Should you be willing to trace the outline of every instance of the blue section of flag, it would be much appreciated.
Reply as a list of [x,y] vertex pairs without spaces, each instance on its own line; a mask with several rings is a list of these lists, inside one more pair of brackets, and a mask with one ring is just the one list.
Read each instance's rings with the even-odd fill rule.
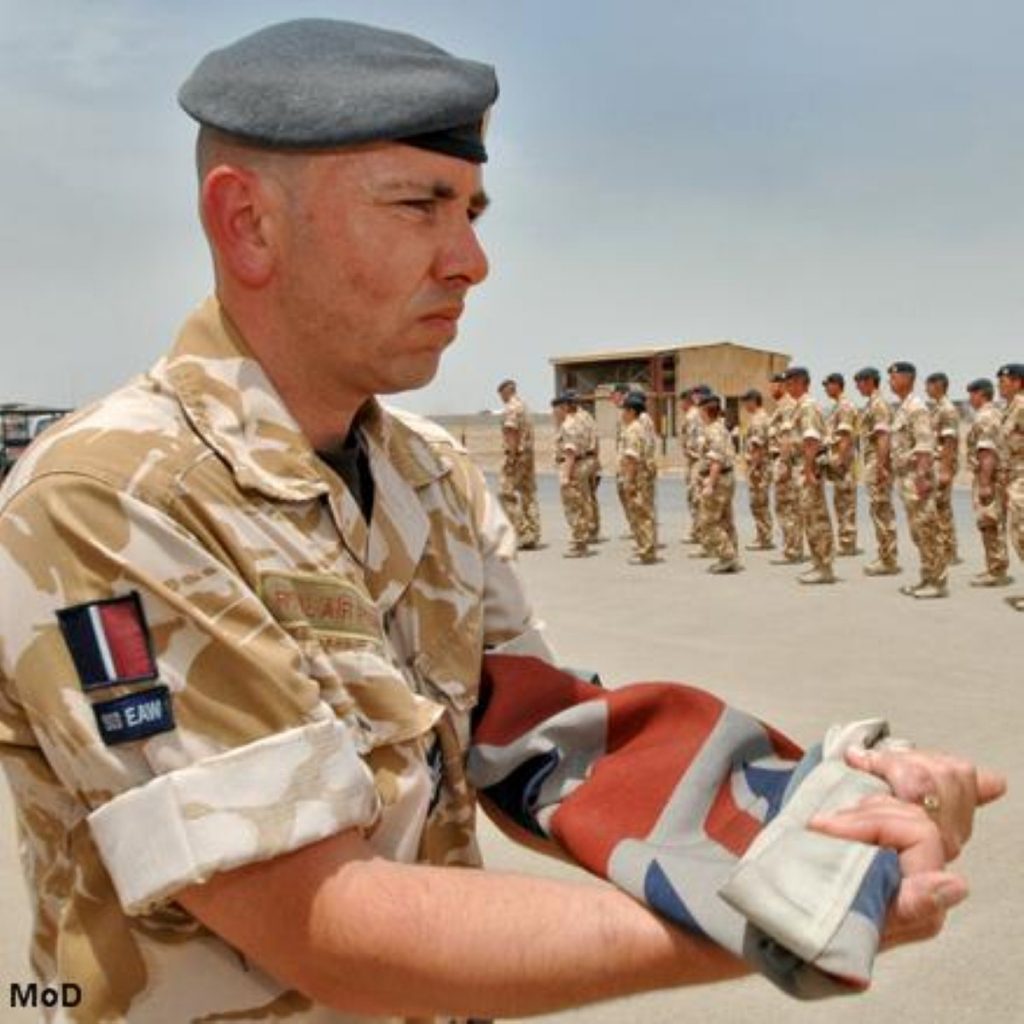
[[648,868],[644,881],[644,899],[648,906],[681,925],[694,934],[701,936],[707,935],[658,863],[655,859]]
[[752,764],[746,764],[743,769],[745,779],[748,787],[753,794],[766,800],[768,804],[768,810],[765,819],[765,823],[769,822],[777,816],[783,805],[793,770],[765,769]]
[[173,730],[175,726],[169,690],[166,686],[158,686],[92,705],[101,737],[106,745],[111,746],[142,739],[163,732]]
[[873,922],[881,933],[888,908],[900,885],[901,877],[898,855],[891,849],[880,849],[863,879],[857,894],[851,907],[851,911],[860,913]]
[[91,605],[81,605],[65,609],[58,612],[58,619],[64,638],[77,670],[82,687],[86,690],[107,686],[111,683],[101,654],[98,640],[90,612]]
[[496,805],[518,824],[538,836],[548,838],[547,834],[535,817],[538,807],[540,790],[545,780],[555,771],[560,761],[560,751],[553,749],[536,755],[524,761],[500,781],[486,788],[485,793]]

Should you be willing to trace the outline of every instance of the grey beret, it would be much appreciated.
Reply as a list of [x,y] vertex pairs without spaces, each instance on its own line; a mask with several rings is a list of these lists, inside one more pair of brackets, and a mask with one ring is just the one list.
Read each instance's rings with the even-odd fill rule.
[[182,108],[198,122],[259,146],[270,148],[327,149],[380,141],[402,141],[477,162],[487,159],[482,137],[483,116],[499,94],[494,70],[490,65],[462,60],[415,36],[344,21],[321,19],[301,19],[269,26],[205,56],[180,89],[178,98]]

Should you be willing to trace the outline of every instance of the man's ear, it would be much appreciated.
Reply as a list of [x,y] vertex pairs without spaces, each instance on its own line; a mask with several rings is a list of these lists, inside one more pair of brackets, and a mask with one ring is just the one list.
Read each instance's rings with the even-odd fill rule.
[[213,168],[203,180],[200,198],[202,218],[221,269],[247,288],[259,288],[265,285],[272,275],[275,263],[272,223],[267,190],[256,173],[224,163]]

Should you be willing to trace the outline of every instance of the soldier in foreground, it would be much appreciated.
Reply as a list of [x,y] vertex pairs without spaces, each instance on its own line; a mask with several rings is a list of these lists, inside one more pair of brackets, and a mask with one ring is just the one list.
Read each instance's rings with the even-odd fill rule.
[[[525,1016],[650,989],[735,977],[746,969],[730,954],[669,924],[620,890],[454,867],[480,866],[475,830],[476,797],[464,769],[485,650],[543,665],[551,656],[517,577],[511,529],[466,453],[439,427],[383,407],[376,396],[425,386],[453,338],[466,296],[488,273],[472,222],[486,205],[479,166],[486,155],[481,124],[498,91],[493,72],[410,36],[319,19],[274,26],[207,57],[182,90],[181,101],[199,122],[200,207],[215,266],[216,294],[187,318],[175,346],[150,372],[61,423],[19,462],[0,495],[0,750],[15,800],[36,913],[31,962],[45,983],[82,985],[81,1021],[281,1020],[307,1022]],[[888,943],[934,936],[966,887],[944,864],[969,832],[976,804],[1000,788],[972,767],[913,752],[849,753],[851,766],[888,779],[899,796],[815,823],[814,829],[901,851],[903,874],[885,933]],[[490,806],[493,819],[525,842],[509,818]]]
[[647,565],[657,563],[656,548],[657,544],[655,511],[655,484],[657,472],[656,449],[651,431],[644,426],[641,417],[646,411],[646,403],[642,395],[630,392],[623,398],[621,415],[622,427],[619,445],[617,473],[624,512],[634,540],[635,553],[630,562]]
[[926,380],[926,389],[931,405],[932,430],[935,437],[936,495],[935,499],[939,531],[939,542],[947,565],[960,564],[956,534],[955,519],[952,504],[952,495],[959,466],[960,450],[960,414],[948,396],[949,378],[943,371],[930,373]]
[[812,585],[830,584],[836,581],[833,569],[834,545],[833,530],[826,499],[822,466],[825,450],[823,444],[826,430],[824,418],[820,408],[809,393],[810,375],[804,367],[792,367],[786,371],[786,386],[794,403],[789,454],[792,470],[798,481],[798,490],[803,532],[807,539],[813,562],[811,569],[797,577],[801,584]]
[[[1002,427],[1003,438],[1008,460],[1007,498],[1007,529],[1016,551],[1018,559],[1024,562],[1024,363],[1009,363],[999,368],[997,375],[1000,393],[1006,404]],[[1007,603],[1017,611],[1024,611],[1024,595],[1014,595],[1007,598]]]
[[889,366],[890,388],[900,402],[892,426],[892,458],[912,539],[919,552],[921,570],[918,584],[900,587],[902,594],[920,599],[933,599],[948,597],[946,550],[941,538],[935,501],[935,471],[934,462],[935,440],[929,412],[923,401],[914,393],[916,369],[910,362],[898,361]]
[[1008,585],[1011,581],[1008,575],[1009,562],[1006,533],[1006,498],[1007,456],[1002,430],[1002,415],[993,403],[994,389],[991,379],[980,378],[969,383],[966,389],[970,405],[975,415],[967,436],[967,462],[973,476],[972,496],[976,523],[982,539],[986,569],[971,580],[971,585],[978,587],[995,587]]
[[859,421],[864,465],[864,479],[870,514],[876,535],[877,549],[876,559],[864,567],[865,574],[871,576],[895,575],[901,572],[898,562],[896,523],[892,497],[893,477],[891,458],[891,435],[893,411],[883,397],[880,388],[880,372],[872,367],[865,367],[857,372],[854,379],[859,392],[866,400],[861,412]]
[[837,554],[843,557],[850,557],[861,553],[857,546],[857,525],[856,521],[857,489],[855,464],[856,458],[857,414],[855,406],[845,394],[845,379],[841,373],[832,372],[825,379],[822,384],[833,403],[826,422],[826,446],[827,450],[826,475],[833,483],[833,500],[836,524]]
[[776,560],[774,564],[797,564],[804,561],[804,538],[799,499],[799,487],[795,459],[797,452],[793,440],[793,418],[795,403],[786,389],[786,372],[774,374],[771,380],[771,390],[775,405],[769,424],[770,448],[774,456],[775,515],[781,528],[783,544],[782,558]]
[[763,407],[763,399],[760,391],[752,388],[740,398],[748,417],[743,446],[747,472],[750,508],[755,527],[755,540],[747,546],[747,550],[770,550],[774,548],[770,502],[771,476],[772,465],[769,453],[769,418]]
[[504,510],[516,532],[519,549],[532,550],[538,546],[541,536],[540,513],[537,498],[534,433],[529,411],[518,394],[516,382],[507,378],[498,387],[498,393],[503,403],[502,420],[503,461],[499,481],[499,496]]
[[740,567],[737,555],[738,541],[734,518],[733,504],[735,489],[735,450],[722,416],[721,398],[713,394],[702,398],[700,409],[705,418],[705,437],[699,471],[701,482],[701,506],[700,533],[707,553],[717,559],[707,570],[713,574],[728,574],[738,572]]

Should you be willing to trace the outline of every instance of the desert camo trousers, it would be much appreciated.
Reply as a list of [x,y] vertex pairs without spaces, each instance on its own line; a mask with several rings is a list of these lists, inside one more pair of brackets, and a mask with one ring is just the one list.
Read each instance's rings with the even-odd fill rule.
[[1019,559],[1024,561],[1024,475],[1010,484],[1007,493],[1007,515],[1008,531]]
[[878,550],[877,557],[879,562],[889,567],[894,567],[897,562],[897,542],[896,521],[891,482],[884,485],[879,484],[877,466],[873,463],[868,463],[865,472],[865,485],[867,493],[870,514],[875,532]]
[[976,524],[981,536],[984,552],[987,572],[993,576],[999,577],[1008,573],[1009,561],[1006,526],[1007,520],[1006,487],[999,482],[994,486],[992,498],[987,502],[981,501],[976,480],[972,490],[973,506]]
[[537,494],[534,461],[530,452],[511,457],[506,456],[500,475],[499,486],[499,501],[515,530],[519,544],[538,544],[541,536],[540,514]]
[[585,465],[578,462],[568,480],[561,484],[560,493],[565,516],[569,529],[572,548],[586,548],[591,535],[591,488]]
[[831,570],[834,556],[834,543],[833,530],[826,497],[824,482],[820,474],[809,482],[800,470],[799,477],[799,503],[803,532],[806,537],[815,568],[824,571]]
[[598,490],[601,479],[596,459],[588,457],[588,486],[586,494],[588,501],[588,539],[593,542],[599,539],[601,531],[601,524],[600,505],[598,497]]
[[[795,559],[803,556],[803,528],[800,508],[798,486],[795,475],[798,470],[787,466],[783,458],[779,456],[774,463],[775,505],[776,518],[780,525],[783,542],[783,554],[785,558]],[[788,476],[785,475],[785,469],[789,470]]]
[[833,487],[833,504],[835,516],[836,537],[838,549],[841,553],[853,553],[857,546],[857,486],[853,466],[838,470]]
[[952,481],[947,484],[937,484],[935,498],[938,528],[939,543],[947,566],[958,557],[958,550],[952,501],[953,486]]
[[619,480],[623,508],[639,557],[646,559],[654,558],[656,553],[655,476],[650,472],[638,468],[632,481],[628,482],[621,478]]
[[689,528],[686,535],[691,539],[700,541],[699,527],[700,523],[700,495],[701,481],[698,470],[698,462],[694,460],[687,460],[684,464],[684,480],[686,491],[686,497],[689,514]]
[[907,516],[911,537],[919,552],[921,567],[921,581],[926,584],[944,585],[946,581],[946,563],[944,550],[940,542],[934,489],[924,498],[920,497],[916,488],[914,473],[909,473],[902,476],[899,481],[900,494]]
[[748,467],[748,483],[750,508],[756,531],[755,543],[768,546],[772,541],[772,520],[770,504],[770,490],[771,484],[770,467],[768,463],[763,462]]
[[733,504],[735,485],[732,471],[720,474],[717,481],[708,494],[703,491],[708,478],[701,478],[699,534],[705,550],[722,561],[734,561],[737,556],[737,534],[734,517]]

